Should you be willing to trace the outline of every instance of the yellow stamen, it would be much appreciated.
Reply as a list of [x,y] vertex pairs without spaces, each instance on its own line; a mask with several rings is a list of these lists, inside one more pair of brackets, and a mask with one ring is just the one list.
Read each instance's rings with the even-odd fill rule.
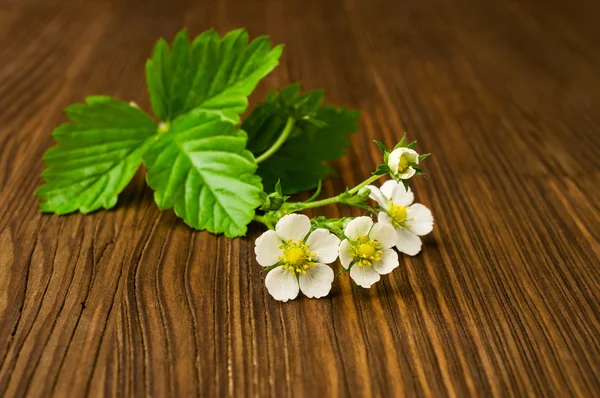
[[401,205],[394,204],[392,203],[389,208],[388,213],[392,220],[392,224],[396,227],[400,226],[404,226],[407,216],[407,208]]
[[399,159],[398,166],[398,172],[404,172],[410,165],[410,161],[408,158],[409,155],[407,153],[403,153],[400,157]]
[[353,244],[353,252],[356,263],[359,267],[372,266],[373,262],[380,261],[382,252],[382,246],[381,242],[375,240],[371,240],[367,235],[359,237],[356,243]]
[[316,265],[313,262],[317,254],[311,252],[301,239],[294,243],[291,239],[288,239],[287,247],[284,247],[283,252],[283,256],[277,257],[283,264],[285,269],[289,270],[292,275],[296,275],[305,274],[307,269]]

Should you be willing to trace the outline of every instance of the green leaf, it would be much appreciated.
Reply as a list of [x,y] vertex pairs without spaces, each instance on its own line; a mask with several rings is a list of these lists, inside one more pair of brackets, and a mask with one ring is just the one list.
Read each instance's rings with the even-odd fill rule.
[[280,194],[278,195],[283,195],[283,190],[282,192],[281,184],[280,180],[278,180],[275,186],[275,193]]
[[284,88],[277,94],[273,91],[268,94],[264,102],[258,105],[249,116],[245,118],[241,128],[249,134],[248,149],[256,155],[262,154],[277,140],[284,127],[288,117],[293,117],[296,121],[295,127],[290,135],[291,138],[301,135],[306,128],[319,127],[324,127],[325,123],[317,119],[320,105],[324,97],[323,91],[317,90],[299,94],[300,84],[296,83]]
[[406,147],[406,133],[404,133],[402,138],[400,142],[399,142],[394,146],[394,150],[402,147]]
[[385,165],[379,165],[376,170],[376,171],[371,174],[376,175],[384,175],[389,174],[391,170],[390,170],[389,166]]
[[345,148],[350,144],[347,136],[358,130],[357,120],[360,112],[341,108],[320,105],[324,94],[320,90],[299,94],[299,85],[292,85],[282,90],[277,95],[270,93],[264,102],[255,108],[242,124],[242,129],[248,133],[248,148],[257,156],[266,151],[278,138],[285,125],[287,117],[292,115],[297,121],[288,139],[278,151],[259,165],[258,173],[262,178],[267,191],[272,190],[278,180],[280,180],[285,193],[290,194],[315,188],[322,179],[335,171],[324,163],[334,160],[345,154]]
[[262,36],[250,42],[246,30],[239,29],[227,33],[222,39],[213,29],[200,34],[192,43],[185,31],[179,32],[175,38],[171,50],[165,40],[161,39],[156,45],[151,58],[146,62],[146,80],[155,114],[163,121],[170,121],[183,114],[195,109],[202,109],[208,112],[215,112],[224,120],[230,121],[235,124],[239,123],[239,115],[245,111],[248,105],[247,97],[254,89],[260,80],[276,67],[283,48],[279,46],[272,48],[268,37]]
[[384,154],[386,154],[390,152],[390,150],[381,142],[377,140],[373,140],[379,147]]
[[143,158],[148,169],[147,182],[155,191],[155,201],[162,210],[174,207],[175,213],[193,228],[214,233],[223,233],[230,238],[244,235],[248,225],[253,218],[255,208],[261,205],[262,201],[260,195],[262,188],[260,178],[254,174],[257,166],[253,155],[245,149],[247,138],[243,131],[237,131],[232,123],[224,121],[217,115],[199,111],[194,111],[177,119],[171,126],[170,130],[148,148]]
[[409,149],[415,149],[417,144],[417,141],[412,141],[414,142],[409,143],[406,147]]
[[44,159],[47,167],[42,174],[45,184],[36,189],[36,195],[41,199],[40,208],[43,212],[51,212],[62,214],[78,211],[86,213],[102,208],[110,209],[116,204],[118,195],[132,178],[141,163],[141,154],[156,134],[157,126],[153,120],[140,109],[107,96],[92,96],[86,98],[86,103],[72,105],[66,109],[66,113],[73,122],[58,127],[52,134],[58,144],[46,152]]
[[423,161],[425,159],[430,156],[430,153],[426,153],[426,154],[419,155],[419,162]]

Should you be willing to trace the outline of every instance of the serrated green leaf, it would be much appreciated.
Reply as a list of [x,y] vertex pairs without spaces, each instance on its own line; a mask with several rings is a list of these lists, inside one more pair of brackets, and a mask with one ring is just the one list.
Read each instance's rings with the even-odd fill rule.
[[200,34],[192,43],[185,31],[179,32],[175,38],[171,50],[164,38],[158,42],[151,57],[146,64],[146,79],[154,112],[162,121],[170,121],[183,114],[195,109],[202,109],[208,112],[214,112],[222,118],[235,124],[239,123],[239,115],[245,111],[248,105],[247,97],[254,89],[260,80],[276,67],[282,51],[282,45],[272,48],[268,37],[262,36],[250,42],[246,30],[239,29],[227,33],[222,39],[213,29]]
[[241,128],[249,134],[248,149],[256,155],[261,154],[267,150],[277,139],[284,127],[288,117],[293,117],[296,121],[295,126],[289,136],[291,138],[301,135],[307,127],[323,127],[327,124],[317,119],[317,114],[324,95],[321,89],[300,94],[300,83],[295,83],[280,90],[277,94],[273,91],[268,94],[264,102],[258,105],[249,116],[245,118]]
[[140,109],[107,96],[87,96],[85,104],[75,104],[66,109],[66,113],[73,122],[61,125],[52,134],[58,144],[46,152],[44,159],[47,167],[42,174],[45,184],[36,189],[36,194],[41,200],[40,209],[45,212],[64,214],[76,211],[86,213],[102,208],[110,209],[116,204],[118,195],[132,178],[141,163],[141,155],[144,149],[156,134],[157,126],[153,120]]
[[[248,148],[257,156],[266,151],[279,137],[291,112],[296,112],[294,117],[298,118],[290,137],[277,152],[259,165],[258,173],[263,179],[263,183],[267,191],[271,190],[280,178],[284,193],[290,194],[316,187],[320,181],[335,171],[324,162],[334,160],[345,154],[345,148],[350,145],[347,136],[358,130],[357,120],[360,112],[328,106],[320,106],[323,96],[322,91],[312,91],[299,95],[299,85],[296,84],[285,88],[277,95],[270,93],[264,103],[256,107],[244,121],[241,127],[249,134]],[[306,122],[308,118],[321,123]]]
[[290,194],[315,188],[320,180],[336,172],[323,162],[335,160],[345,154],[345,148],[350,145],[347,136],[358,130],[357,121],[359,117],[359,112],[345,109],[337,109],[333,107],[321,107],[318,113],[318,119],[324,121],[328,124],[322,128],[307,126],[302,134],[290,139],[271,157],[259,165],[257,174],[261,176],[266,187],[270,187],[277,179],[281,179],[285,194]]
[[262,188],[260,178],[254,174],[257,167],[253,155],[245,149],[247,138],[243,131],[236,131],[232,123],[221,120],[217,115],[195,111],[178,118],[171,126],[170,130],[148,148],[143,157],[145,163],[148,169],[147,182],[155,191],[155,201],[162,210],[173,207],[177,215],[193,228],[214,233],[223,233],[230,238],[244,235],[247,226],[253,218],[255,208],[261,205],[262,201],[260,195]]

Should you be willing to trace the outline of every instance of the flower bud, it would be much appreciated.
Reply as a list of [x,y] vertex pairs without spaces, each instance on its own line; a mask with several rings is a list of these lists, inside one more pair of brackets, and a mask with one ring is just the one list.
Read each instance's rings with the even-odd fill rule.
[[387,164],[392,174],[401,179],[409,179],[414,175],[416,171],[413,167],[419,164],[419,156],[417,152],[411,149],[405,147],[401,147],[394,150],[388,155]]
[[269,194],[265,199],[265,203],[260,207],[260,210],[267,211],[272,211],[279,210],[285,202],[288,197],[284,196],[277,192]]

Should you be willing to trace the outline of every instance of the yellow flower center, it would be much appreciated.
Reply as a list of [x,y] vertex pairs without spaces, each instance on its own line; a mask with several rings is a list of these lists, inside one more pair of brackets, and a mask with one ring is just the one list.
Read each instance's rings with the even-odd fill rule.
[[282,243],[279,247],[283,252],[283,256],[279,256],[278,259],[282,267],[282,269],[287,270],[293,275],[307,274],[306,269],[317,266],[314,261],[316,254],[309,250],[309,245],[307,245],[301,240],[294,242],[290,239],[286,242]]
[[408,159],[408,155],[407,153],[403,153],[400,157],[399,159],[398,166],[398,172],[402,172],[406,170],[410,165],[410,160]]
[[353,246],[353,255],[356,263],[359,267],[368,266],[372,266],[372,262],[380,261],[382,252],[382,244],[378,241],[372,240],[366,235],[359,238],[357,242]]
[[304,263],[306,254],[305,255],[305,250],[304,250],[300,247],[289,247],[285,252],[285,260],[288,264],[296,266],[297,265],[301,265]]
[[407,208],[401,205],[394,204],[392,203],[389,208],[388,213],[392,219],[392,223],[395,227],[404,226],[407,216]]
[[364,243],[359,246],[358,251],[359,256],[366,258],[372,257],[376,250],[374,246],[372,244],[368,243]]

